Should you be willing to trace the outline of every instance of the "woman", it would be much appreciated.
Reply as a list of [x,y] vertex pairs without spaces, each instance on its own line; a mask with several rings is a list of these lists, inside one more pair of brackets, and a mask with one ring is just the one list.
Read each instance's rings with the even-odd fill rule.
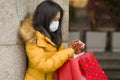
[[[45,0],[47,1],[44,1],[40,4],[37,7],[35,11],[33,16],[28,16],[23,20],[19,30],[19,32],[21,36],[25,42],[25,48],[28,59],[28,68],[27,68],[24,80],[53,80],[54,77],[53,76],[54,72],[66,62],[69,58],[73,57],[74,51],[74,49],[70,48],[64,48],[63,44],[62,43],[61,26],[63,15],[63,9],[56,3],[50,0]],[[83,49],[84,45],[81,41],[82,47]]]

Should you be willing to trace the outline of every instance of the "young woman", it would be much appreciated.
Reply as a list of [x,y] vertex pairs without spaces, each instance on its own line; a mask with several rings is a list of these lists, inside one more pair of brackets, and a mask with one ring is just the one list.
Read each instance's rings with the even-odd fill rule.
[[[63,17],[63,9],[56,3],[51,0],[48,0],[44,1],[40,4],[37,7],[35,11],[33,16],[27,16],[22,22],[20,27],[19,32],[21,36],[25,42],[25,48],[28,59],[28,68],[27,68],[24,80],[53,80],[54,76],[53,77],[54,72],[66,62],[69,58],[73,57],[74,51],[74,49],[70,48],[64,48],[63,44],[62,43],[61,26],[62,21]],[[80,42],[82,45],[81,49],[84,48],[84,43]]]

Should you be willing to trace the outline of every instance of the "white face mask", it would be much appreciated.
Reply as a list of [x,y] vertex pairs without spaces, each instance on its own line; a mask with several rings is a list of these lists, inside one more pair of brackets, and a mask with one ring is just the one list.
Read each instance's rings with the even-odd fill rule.
[[54,32],[58,29],[59,25],[59,21],[54,21],[50,24],[50,28],[49,26],[50,30],[50,32]]

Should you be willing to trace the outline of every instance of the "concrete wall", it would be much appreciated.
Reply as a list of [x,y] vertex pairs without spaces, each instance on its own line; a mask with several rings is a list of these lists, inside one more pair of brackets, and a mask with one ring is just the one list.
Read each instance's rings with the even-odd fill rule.
[[[20,24],[20,22],[25,16],[27,12],[33,13],[36,7],[42,0],[0,0],[0,32],[0,80],[23,80],[24,75],[26,67],[26,56],[24,52],[24,46],[18,35],[18,28]],[[64,7],[65,13],[63,24],[63,41],[67,41],[68,37],[68,0],[54,0]]]

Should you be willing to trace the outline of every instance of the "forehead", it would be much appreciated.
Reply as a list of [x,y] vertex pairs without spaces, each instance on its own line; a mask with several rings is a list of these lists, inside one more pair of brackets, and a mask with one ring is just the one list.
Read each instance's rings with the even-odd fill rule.
[[54,17],[56,18],[60,18],[60,12],[57,12],[56,16]]

